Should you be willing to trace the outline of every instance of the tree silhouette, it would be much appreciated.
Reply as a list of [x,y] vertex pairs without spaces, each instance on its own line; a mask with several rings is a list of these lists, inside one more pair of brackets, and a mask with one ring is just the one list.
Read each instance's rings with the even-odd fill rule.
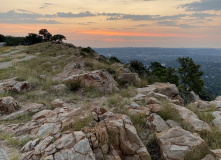
[[26,42],[28,45],[42,42],[43,38],[42,40],[42,37],[37,34],[33,33],[29,33],[27,37],[26,35]]
[[0,42],[5,42],[5,36],[1,34],[0,35]]
[[52,34],[50,32],[49,33],[47,29],[43,29],[39,30],[39,35],[42,35],[45,42],[46,41],[50,41],[52,37]]
[[52,39],[52,40],[59,41],[66,40],[66,37],[65,36],[60,34],[57,34],[53,36]]

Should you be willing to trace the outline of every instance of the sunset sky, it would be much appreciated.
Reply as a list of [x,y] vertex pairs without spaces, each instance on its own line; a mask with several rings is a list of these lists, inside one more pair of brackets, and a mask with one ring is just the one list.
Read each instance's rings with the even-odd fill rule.
[[64,34],[67,38],[67,42],[70,42],[77,46],[106,47],[181,47],[190,48],[194,47],[207,48],[221,48],[221,0],[62,0],[1,0],[0,11],[0,34],[6,35],[25,36],[29,33],[38,33],[39,29],[46,28],[53,34]]

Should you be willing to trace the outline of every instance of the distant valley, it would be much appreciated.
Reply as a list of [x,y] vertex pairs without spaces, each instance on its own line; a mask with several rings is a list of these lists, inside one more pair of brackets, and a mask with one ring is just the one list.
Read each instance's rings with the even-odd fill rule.
[[193,58],[194,62],[201,65],[201,70],[204,71],[203,79],[205,83],[205,86],[206,90],[215,95],[221,95],[221,49],[217,49],[197,48],[198,49],[192,48],[94,48],[94,50],[98,53],[107,57],[115,56],[120,59],[123,63],[127,63],[131,60],[138,60],[143,62],[147,67],[150,63],[155,61],[159,62],[163,65],[168,67],[169,66],[177,68],[179,65],[177,61],[175,60],[179,57],[185,57],[189,56],[189,57]]

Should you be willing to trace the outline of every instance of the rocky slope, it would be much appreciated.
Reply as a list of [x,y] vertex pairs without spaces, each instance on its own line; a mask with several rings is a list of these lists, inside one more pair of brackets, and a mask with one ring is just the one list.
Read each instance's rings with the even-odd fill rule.
[[0,75],[0,123],[1,127],[0,136],[1,143],[0,148],[0,157],[5,157],[1,159],[8,159],[4,149],[12,159],[31,160],[84,160],[88,159],[97,160],[174,160],[217,160],[221,158],[221,125],[220,121],[221,117],[221,102],[219,97],[214,101],[210,102],[202,101],[195,96],[194,102],[187,106],[183,106],[183,101],[176,86],[169,83],[155,83],[151,85],[143,84],[137,73],[132,73],[122,64],[111,62],[104,57],[99,55],[89,48],[85,49],[68,44],[61,44],[45,43],[30,47],[26,50],[27,54],[34,54],[36,58],[26,62],[17,65],[13,68],[7,70],[10,74]]

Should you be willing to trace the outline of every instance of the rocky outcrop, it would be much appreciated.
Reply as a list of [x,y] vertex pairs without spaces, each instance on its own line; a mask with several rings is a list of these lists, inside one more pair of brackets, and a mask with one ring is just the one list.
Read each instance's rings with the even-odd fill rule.
[[183,101],[179,94],[179,92],[175,84],[165,83],[155,83],[153,84],[156,88],[155,92],[158,93],[160,93],[167,96],[169,98],[173,100],[177,100],[179,101],[179,105],[183,106],[181,105],[183,105]]
[[31,88],[30,84],[26,81],[22,81],[22,82],[17,81],[17,78],[11,78],[13,79],[8,79],[0,81],[0,93],[3,93],[8,91],[21,92],[21,91],[31,89]]
[[57,138],[50,136],[47,137],[40,141],[40,143],[38,139],[33,141],[28,142],[21,150],[22,154],[22,159],[25,160],[32,160],[44,158],[43,159],[57,160],[62,159],[69,160],[73,159],[80,160],[95,160],[95,157],[91,148],[89,144],[89,142],[84,133],[80,131],[75,131],[77,132],[68,133],[64,133],[61,137]]
[[28,104],[23,106],[18,107],[21,109],[19,110],[14,112],[6,115],[1,116],[0,119],[1,120],[12,120],[17,118],[18,117],[26,116],[26,115],[35,113],[40,111],[46,108],[45,107],[43,104],[31,103],[32,104]]
[[123,73],[131,73],[131,71],[127,68],[120,67],[117,71]]
[[[72,110],[68,110],[69,114],[65,114],[60,115],[56,114],[55,110],[60,110],[59,114],[63,108],[58,109],[58,108],[53,111],[48,110],[44,110],[33,116],[33,121],[44,124],[40,126],[36,126],[36,128],[31,129],[31,133],[32,132],[36,131],[39,136],[44,138],[41,141],[38,139],[30,141],[21,149],[22,155],[24,160],[33,159],[41,159],[41,158],[54,160],[61,159],[97,159],[95,160],[104,159],[108,160],[115,159],[122,159],[126,160],[130,159],[145,160],[151,159],[149,154],[146,148],[138,136],[136,130],[128,116],[119,114],[114,114],[110,112],[103,108],[94,108],[93,113],[94,119],[96,122],[87,127],[83,128],[82,131],[76,131],[68,129],[69,130],[61,132],[62,128],[67,118],[68,117],[73,119],[75,114],[75,120],[79,114],[82,116],[82,107],[80,113],[76,109]],[[63,123],[55,123],[59,115],[59,120],[62,120]],[[68,121],[70,125],[70,118]],[[53,121],[53,123],[48,121]]]
[[137,91],[138,94],[144,94],[150,96],[148,97],[152,97],[163,100],[167,100],[168,99],[173,101],[170,101],[181,106],[183,105],[183,101],[179,94],[179,92],[176,86],[176,85],[168,83],[154,83],[154,84],[147,86],[149,87],[142,88],[138,88]]
[[156,134],[157,141],[160,147],[161,151],[162,158],[166,160],[184,160],[184,156],[194,149],[202,150],[206,148],[205,143],[203,139],[201,139],[199,135],[195,133],[192,133],[183,129],[180,127],[175,127],[173,128],[172,128],[163,132],[159,133]]
[[51,109],[60,108],[64,107],[65,105],[65,103],[60,99],[56,99],[52,101],[51,104]]
[[60,76],[54,77],[54,80],[61,80],[65,82],[75,83],[79,83],[80,87],[92,87],[97,90],[101,92],[102,93],[111,93],[114,91],[118,91],[118,85],[111,75],[107,72],[103,70],[98,70],[94,71],[81,74],[68,75],[68,76],[63,79],[62,80]]
[[149,154],[146,148],[140,139],[137,134],[137,132],[130,119],[128,116],[119,114],[111,114],[111,113],[104,110],[100,113],[101,109],[97,108],[94,113],[96,116],[98,120],[102,120],[93,127],[88,127],[83,129],[83,132],[85,132],[93,150],[95,154],[96,159],[99,160],[104,159],[104,157],[106,157],[105,159],[109,160],[110,159],[122,159],[129,160],[127,159],[145,160],[149,160],[151,159]]
[[147,126],[151,129],[157,132],[161,132],[169,129],[170,128],[166,122],[158,115],[154,113],[152,113],[147,119]]
[[13,97],[1,97],[0,100],[0,111],[3,112],[10,113],[14,112],[19,108],[20,108],[17,101],[15,101]]
[[52,92],[65,92],[63,91],[67,90],[67,86],[64,84],[59,84],[57,85],[51,86],[50,89]]
[[198,100],[194,102],[189,104],[189,106],[193,107],[202,111],[212,110],[210,109],[212,108],[214,109],[215,108],[219,110],[221,109],[221,101],[213,100],[215,101],[208,101]]
[[43,110],[39,112],[32,116],[32,120],[24,124],[15,124],[9,125],[3,128],[5,132],[12,134],[19,135],[26,134],[37,135],[40,137],[45,137],[49,135],[56,136],[54,135],[59,135],[61,131],[65,128],[69,127],[78,120],[78,121],[85,118],[96,106],[97,108],[97,104],[91,104],[89,105],[76,106],[70,105],[72,106],[66,106],[62,108],[57,108],[52,111],[53,110]]

